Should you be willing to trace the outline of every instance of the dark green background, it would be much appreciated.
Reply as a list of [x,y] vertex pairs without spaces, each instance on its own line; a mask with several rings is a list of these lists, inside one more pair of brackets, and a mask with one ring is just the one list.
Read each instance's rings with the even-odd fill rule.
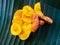
[[[59,3],[60,1],[58,0],[54,1],[56,0],[0,0],[0,45],[60,45],[60,12]],[[11,35],[10,30],[11,23],[13,16],[14,12],[19,9],[22,9],[23,6],[28,4],[28,6],[29,4],[32,8],[33,6],[36,2],[39,2],[37,1],[41,2],[42,12],[46,15],[53,19],[53,24],[49,25],[50,24],[46,24],[43,26],[39,27],[37,31],[35,33],[31,33],[30,37],[28,37],[30,38],[25,41],[20,40],[19,38]],[[55,3],[52,3],[53,2]]]
[[43,2],[52,6],[56,8],[60,9],[60,0],[43,0]]

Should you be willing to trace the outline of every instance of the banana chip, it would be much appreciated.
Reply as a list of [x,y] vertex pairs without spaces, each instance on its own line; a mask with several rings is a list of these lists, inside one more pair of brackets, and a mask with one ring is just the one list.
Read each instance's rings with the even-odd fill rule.
[[19,35],[21,31],[22,30],[20,25],[15,23],[13,23],[11,27],[11,34],[17,36],[15,35]]
[[34,6],[34,9],[35,13],[42,15],[43,15],[42,11],[41,10],[41,6],[39,1],[38,4],[37,2]]
[[[29,37],[31,32],[32,32],[32,20],[34,13],[41,15],[39,16],[43,15],[42,11],[41,10],[40,2],[39,2],[34,5],[34,9],[32,8],[30,8],[32,7],[28,5],[24,6],[22,10],[20,10],[20,9],[15,12],[12,22],[11,29],[10,30],[12,35],[17,36],[18,35],[21,40],[25,40],[29,38],[27,37]],[[35,21],[36,21],[36,20],[35,19]],[[35,26],[35,28],[36,28],[36,27]],[[34,29],[33,28],[33,30],[34,30]]]
[[14,15],[12,22],[13,23],[17,23],[21,25],[23,23],[22,18],[22,10],[17,10]]
[[24,15],[23,13],[22,15],[22,20],[26,23],[31,23],[32,22],[32,18]]
[[28,39],[29,35],[30,37],[31,29],[31,24],[26,25],[28,24],[24,24],[22,28],[23,28],[21,33],[18,35],[21,40],[25,40]]
[[21,18],[22,16],[22,10],[17,10],[14,15],[14,18],[12,19],[19,18],[17,17]]
[[26,16],[32,17],[32,16],[34,12],[34,10],[28,5],[27,5],[23,7],[23,14]]
[[11,21],[14,23],[18,23],[16,24],[22,25],[23,24],[23,20],[18,18],[15,19]]

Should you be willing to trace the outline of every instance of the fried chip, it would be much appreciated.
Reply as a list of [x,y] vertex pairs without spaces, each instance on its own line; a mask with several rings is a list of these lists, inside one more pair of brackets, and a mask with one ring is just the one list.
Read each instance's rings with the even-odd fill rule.
[[22,20],[26,23],[31,23],[32,21],[32,17],[24,16],[26,15],[22,14]]
[[24,24],[22,28],[23,28],[21,33],[18,35],[21,40],[25,40],[28,39],[29,35],[30,36],[32,26],[31,28],[31,24],[26,25],[28,24]]
[[14,15],[12,22],[13,23],[17,23],[21,25],[23,23],[22,18],[22,10],[17,10]]
[[27,5],[23,7],[23,14],[26,16],[32,17],[32,16],[34,12],[34,10],[28,5]]
[[15,23],[14,22],[11,26],[11,34],[17,36],[15,35],[19,35],[21,31],[22,30],[20,25]]
[[39,1],[38,4],[37,2],[34,6],[34,9],[35,13],[42,15],[43,15],[42,11],[41,10],[41,6]]

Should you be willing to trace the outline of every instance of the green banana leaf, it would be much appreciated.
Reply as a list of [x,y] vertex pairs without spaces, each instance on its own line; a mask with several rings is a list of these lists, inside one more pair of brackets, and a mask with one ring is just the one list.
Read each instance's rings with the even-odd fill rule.
[[[55,5],[55,3],[54,4],[52,3],[52,0],[50,1],[52,5],[53,4],[51,7],[50,3],[49,4],[45,2],[44,4],[44,0],[0,0],[0,45],[60,45],[60,10],[54,6]],[[30,37],[26,40],[25,41],[20,40],[17,36],[16,37],[11,35],[11,33],[10,33],[10,26],[11,26],[11,22],[12,22],[13,15],[16,10],[18,10],[18,9],[22,9],[22,8],[24,5],[29,5],[33,7],[36,2],[41,2],[42,12],[44,13],[44,15],[48,16],[53,19],[53,24],[50,25],[49,24],[46,24],[38,28],[38,30],[35,33],[31,33]],[[49,2],[48,0],[45,1]],[[58,4],[58,1],[57,4]],[[54,0],[53,0],[54,1]]]

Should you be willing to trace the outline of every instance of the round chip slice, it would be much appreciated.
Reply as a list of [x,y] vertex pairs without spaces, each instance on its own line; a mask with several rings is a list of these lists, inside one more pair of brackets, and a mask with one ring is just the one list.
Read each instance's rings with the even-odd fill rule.
[[11,26],[11,34],[17,36],[15,35],[19,35],[21,31],[22,30],[20,25],[16,23],[13,23]]
[[32,21],[32,17],[24,16],[26,15],[22,14],[22,20],[26,23],[31,23]]
[[15,19],[11,21],[14,23],[18,23],[16,24],[22,25],[23,23],[23,22],[22,18],[18,19],[20,18],[15,18]]
[[12,22],[12,23],[16,23],[21,24],[23,23],[22,18],[22,10],[17,10],[14,15]]
[[29,5],[27,5],[23,7],[23,12],[25,16],[27,16],[31,17],[33,15],[34,11]]
[[21,40],[25,40],[28,39],[29,35],[30,36],[32,26],[31,28],[31,24],[26,25],[25,23],[22,28],[23,28],[22,32],[18,35]]
[[22,15],[22,10],[17,10],[14,15],[14,18],[13,19],[20,17],[21,19]]
[[34,9],[35,13],[42,15],[43,15],[42,11],[41,10],[41,6],[39,1],[38,4],[37,2],[34,6]]

